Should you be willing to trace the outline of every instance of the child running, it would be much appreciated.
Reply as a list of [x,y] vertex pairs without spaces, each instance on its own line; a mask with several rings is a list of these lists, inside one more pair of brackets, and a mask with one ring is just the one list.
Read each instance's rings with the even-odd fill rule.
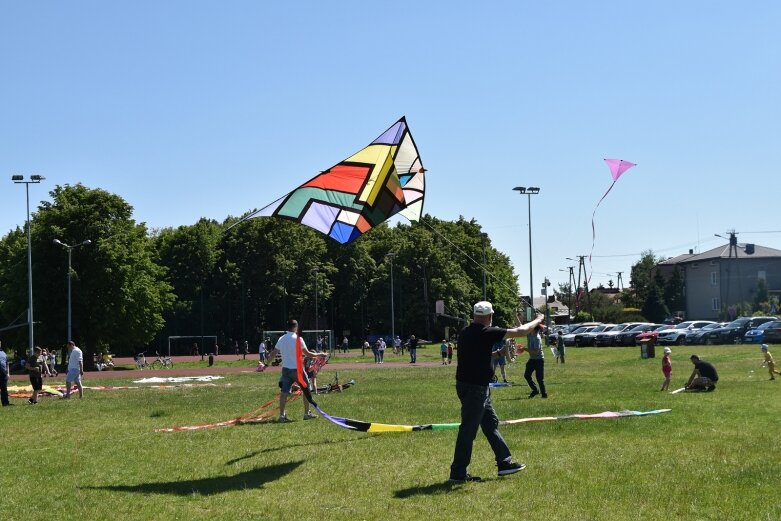
[[665,347],[663,351],[664,354],[662,360],[662,371],[664,375],[664,381],[660,391],[667,391],[669,387],[672,372],[672,368],[670,354],[671,356],[671,350],[669,347]]
[[768,350],[768,344],[762,344],[761,347],[764,357],[763,365],[767,365],[768,370],[770,375],[770,380],[775,380],[775,374],[781,375],[781,373],[775,369],[774,361],[772,355]]

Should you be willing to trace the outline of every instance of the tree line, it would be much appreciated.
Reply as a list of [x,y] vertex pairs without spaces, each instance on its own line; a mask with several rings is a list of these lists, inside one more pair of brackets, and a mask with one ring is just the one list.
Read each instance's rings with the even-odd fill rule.
[[[55,187],[50,193],[51,201],[41,202],[31,218],[31,241],[36,345],[60,349],[67,337],[67,251],[55,239],[72,246],[90,239],[91,243],[72,249],[71,294],[73,339],[85,350],[88,363],[93,353],[108,352],[125,356],[144,350],[165,350],[169,336],[216,335],[222,349],[247,340],[254,350],[264,331],[284,329],[289,318],[297,318],[303,329],[331,329],[338,338],[346,334],[354,346],[368,335],[390,335],[392,327],[403,338],[411,334],[430,340],[441,339],[447,329],[461,326],[457,320],[435,315],[435,302],[442,299],[446,316],[468,317],[473,303],[483,298],[484,264],[487,296],[495,305],[497,324],[514,325],[519,305],[517,280],[508,256],[495,248],[476,220],[443,221],[426,214],[419,223],[378,226],[349,245],[341,245],[307,227],[290,221],[271,218],[251,219],[227,230],[239,217],[202,218],[195,224],[151,230],[134,219],[132,206],[116,194],[78,184]],[[27,241],[24,223],[0,239],[0,326],[27,323]],[[22,353],[27,346],[27,327],[17,327],[0,332],[4,345]],[[391,317],[391,284],[393,288],[393,325]]]

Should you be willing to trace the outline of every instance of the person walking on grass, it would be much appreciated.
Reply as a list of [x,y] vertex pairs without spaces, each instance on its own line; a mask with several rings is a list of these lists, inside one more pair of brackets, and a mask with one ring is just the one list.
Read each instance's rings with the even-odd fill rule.
[[664,377],[664,381],[660,391],[667,391],[671,380],[672,368],[671,360],[670,356],[671,354],[671,350],[669,347],[665,347],[663,351],[662,366],[662,370]]
[[[278,420],[280,422],[289,422],[286,412],[286,405],[292,386],[298,380],[296,344],[299,340],[298,331],[298,322],[294,320],[289,320],[287,333],[280,337],[270,355],[272,361],[279,352],[282,357],[282,368],[279,383],[281,391],[279,401],[280,414]],[[307,349],[304,339],[300,337],[302,355],[307,358],[313,358],[317,357],[326,358],[327,354],[313,352]],[[304,398],[304,420],[313,419],[318,417],[310,411],[310,402]]]
[[33,390],[31,398],[27,401],[32,405],[38,404],[38,397],[39,393],[42,389],[43,381],[43,376],[45,373],[45,364],[42,355],[42,348],[35,346],[33,356],[31,356],[26,365],[26,368],[29,374],[29,379]]
[[491,302],[481,301],[473,306],[473,322],[462,331],[458,337],[456,383],[456,391],[461,407],[461,422],[459,427],[448,481],[452,483],[462,483],[472,481],[480,481],[480,477],[469,475],[468,470],[472,455],[473,445],[478,429],[482,429],[494,454],[499,476],[509,475],[524,469],[526,465],[513,461],[510,450],[498,429],[499,420],[492,406],[489,384],[493,375],[492,358],[492,345],[501,340],[529,335],[543,319],[543,315],[539,314],[531,322],[513,329],[508,329],[492,326],[493,308]]
[[8,393],[8,382],[10,378],[10,373],[8,363],[7,356],[2,347],[2,341],[0,341],[0,402],[3,407],[10,405]]
[[557,363],[559,362],[563,364],[565,363],[565,354],[566,348],[563,337],[563,333],[561,329],[557,333],[557,348],[558,354]]
[[442,365],[447,365],[448,346],[447,342],[444,338],[440,346],[440,352],[442,361]]
[[[544,327],[542,324],[538,324],[534,329],[532,333],[528,335],[526,347],[520,350],[522,353],[525,349],[529,354],[529,359],[526,365],[524,376],[531,390],[528,398],[533,398],[539,394],[544,398],[548,398],[544,381],[544,353],[540,335]],[[532,373],[536,376],[537,385],[533,382]],[[537,386],[539,384],[539,391]]]
[[409,363],[414,364],[416,363],[416,358],[417,358],[416,354],[417,352],[418,340],[414,334],[410,336],[408,343],[409,354],[411,359]]
[[83,389],[81,377],[84,375],[83,364],[83,354],[80,348],[79,349],[71,339],[67,345],[69,353],[67,374],[66,377],[66,390],[63,399],[69,399],[71,391],[72,385],[76,384],[79,394],[79,399],[83,398]]
[[761,350],[763,353],[764,358],[763,365],[767,365],[768,370],[770,375],[770,380],[775,380],[775,374],[781,375],[781,372],[775,369],[774,361],[772,355],[768,350],[768,344],[761,344]]
[[503,383],[508,383],[506,369],[507,359],[509,356],[509,349],[505,341],[503,340],[495,343],[492,349],[492,362],[494,373],[493,381],[495,382],[499,380],[496,376],[496,368],[499,367]]

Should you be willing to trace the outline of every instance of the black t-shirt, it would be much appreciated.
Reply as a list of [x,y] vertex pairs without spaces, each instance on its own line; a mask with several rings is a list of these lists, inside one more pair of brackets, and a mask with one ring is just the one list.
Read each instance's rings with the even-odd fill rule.
[[459,334],[457,346],[457,364],[456,380],[463,383],[487,386],[490,382],[494,373],[491,361],[492,348],[495,343],[503,339],[506,333],[506,329],[497,327],[490,327],[476,323],[472,323]]
[[704,361],[700,360],[694,364],[698,372],[701,377],[706,377],[715,382],[719,380],[717,372],[715,368],[711,363]]

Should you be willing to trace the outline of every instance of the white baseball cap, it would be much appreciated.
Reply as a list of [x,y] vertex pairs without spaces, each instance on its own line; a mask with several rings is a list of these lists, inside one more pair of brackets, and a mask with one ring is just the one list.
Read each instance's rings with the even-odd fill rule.
[[486,301],[480,301],[474,305],[473,312],[474,316],[486,316],[490,315],[494,313],[493,308],[491,303]]
[[665,347],[663,351],[664,354],[671,354],[671,349],[669,347]]
[[766,351],[768,350],[768,345],[766,344],[762,344],[761,346],[761,350]]

